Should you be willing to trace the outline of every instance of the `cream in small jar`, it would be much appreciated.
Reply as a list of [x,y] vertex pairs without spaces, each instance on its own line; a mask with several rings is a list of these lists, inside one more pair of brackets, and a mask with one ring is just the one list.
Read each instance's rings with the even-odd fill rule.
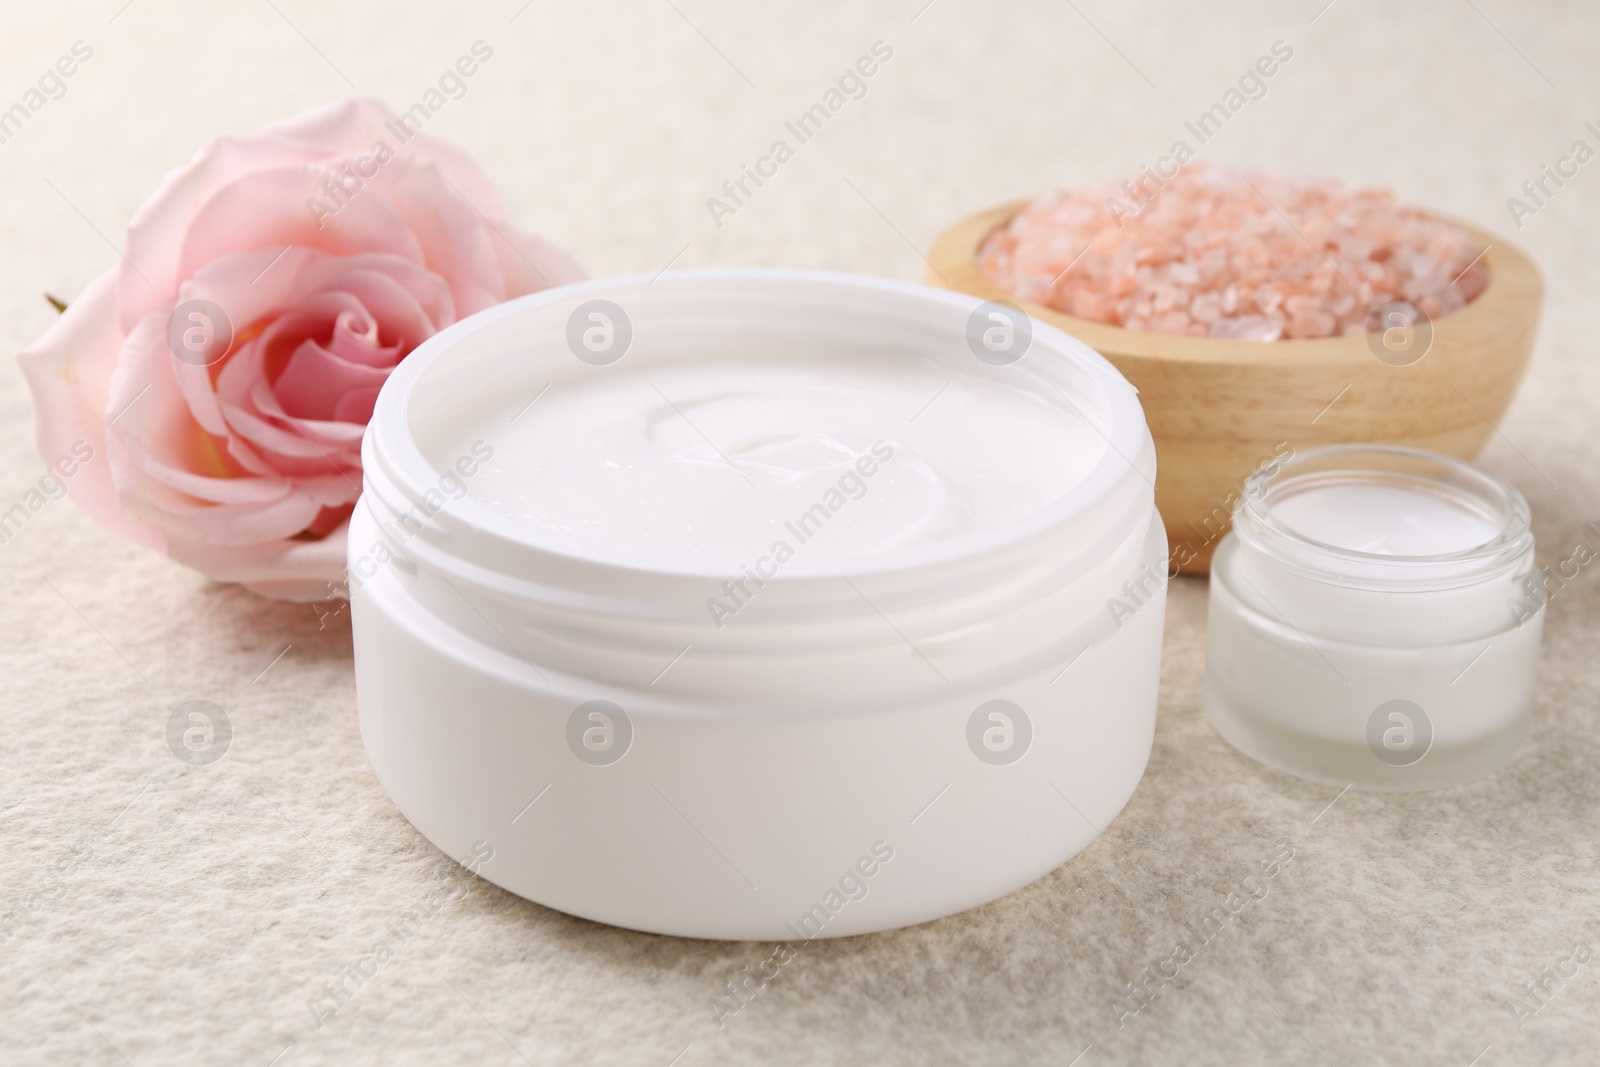
[[1233,532],[1220,544],[1212,567],[1206,686],[1207,713],[1220,733],[1240,750],[1276,768],[1333,784],[1384,790],[1430,789],[1481,776],[1508,762],[1527,734],[1543,620],[1542,604],[1532,613],[1516,610],[1534,566],[1528,507],[1518,490],[1452,457],[1388,446],[1347,446],[1311,451],[1253,476],[1235,512]]

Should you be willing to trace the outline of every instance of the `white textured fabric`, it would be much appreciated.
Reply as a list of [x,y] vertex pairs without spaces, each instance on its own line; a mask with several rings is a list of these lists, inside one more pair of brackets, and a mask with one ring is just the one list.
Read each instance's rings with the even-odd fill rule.
[[[1067,866],[999,903],[913,930],[807,946],[720,1029],[708,1005],[771,947],[687,942],[611,930],[540,909],[478,880],[439,880],[441,856],[394,810],[368,768],[355,725],[347,618],[218,586],[103,532],[68,502],[44,502],[0,548],[0,1062],[96,1064],[798,1063],[1593,1064],[1600,1053],[1600,961],[1573,962],[1600,939],[1600,776],[1596,772],[1600,566],[1583,570],[1551,603],[1533,739],[1515,765],[1487,780],[1432,795],[1339,796],[1251,764],[1215,736],[1200,709],[1206,587],[1188,579],[1172,588],[1156,747],[1144,783],[1105,836]],[[1295,54],[1199,153],[1202,159],[1378,185],[1513,238],[1542,265],[1550,292],[1530,379],[1481,460],[1531,497],[1543,559],[1556,564],[1600,517],[1600,371],[1595,358],[1600,162],[1589,162],[1515,225],[1505,202],[1580,139],[1600,149],[1595,13],[1575,2],[1527,10],[1506,3],[1156,4],[712,2],[319,5],[302,0],[233,5],[107,1],[7,7],[0,15],[0,111],[81,39],[94,57],[0,146],[0,331],[14,353],[54,316],[42,293],[71,298],[112,263],[131,211],[208,136],[245,130],[353,90],[408,109],[480,38],[494,55],[427,124],[480,160],[517,224],[567,247],[594,276],[708,264],[798,264],[920,279],[919,249],[958,215],[1051,186],[1122,177],[1162,155],[1278,39]],[[705,203],[759,157],[879,39],[894,50],[865,86],[731,213]],[[0,511],[40,485],[28,396],[14,362],[0,372]],[[172,709],[195,698],[225,707],[236,733],[226,757],[207,768],[180,765],[164,740]],[[1293,854],[1209,941],[1193,933],[1206,913],[1284,849]],[[382,943],[389,955],[320,1026],[309,1004]],[[1133,980],[1154,995],[1136,1015],[1113,1007]],[[1163,967],[1185,939],[1193,960]]]

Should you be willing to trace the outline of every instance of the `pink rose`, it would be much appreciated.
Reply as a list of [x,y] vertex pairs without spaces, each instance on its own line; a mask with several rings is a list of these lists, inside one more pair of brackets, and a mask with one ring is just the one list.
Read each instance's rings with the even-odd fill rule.
[[110,532],[154,548],[218,580],[239,582],[268,596],[321,599],[343,581],[347,521],[361,487],[360,442],[378,391],[393,367],[423,340],[457,320],[510,298],[585,277],[565,252],[504,225],[500,199],[479,169],[459,150],[402,124],[378,102],[352,101],[308,111],[246,137],[224,137],[204,147],[189,165],[170,173],[129,224],[124,262],[99,277],[21,357],[35,399],[38,446],[47,463],[92,446],[95,455],[68,482],[72,497]]

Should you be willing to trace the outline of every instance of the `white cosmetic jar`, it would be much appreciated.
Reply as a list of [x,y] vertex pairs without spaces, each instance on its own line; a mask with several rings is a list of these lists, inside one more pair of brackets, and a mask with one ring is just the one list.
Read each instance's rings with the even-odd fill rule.
[[[358,715],[363,741],[380,781],[403,814],[438,847],[511,892],[570,914],[643,931],[706,938],[794,941],[878,931],[938,918],[993,900],[1046,874],[1087,845],[1126,804],[1152,747],[1165,597],[1167,542],[1153,501],[1154,448],[1133,388],[1088,346],[1011,308],[914,284],[811,271],[727,268],[610,279],[554,289],[499,305],[444,330],[409,355],[383,387],[363,445],[365,487],[349,532]],[[857,453],[880,441],[911,464],[957,431],[1003,437],[985,391],[1057,422],[1083,454],[1014,454],[987,477],[1076,471],[1060,495],[1001,525],[890,545],[860,556],[797,553],[722,620],[707,610],[746,569],[738,559],[656,550],[664,510],[618,515],[609,458],[564,452],[552,463],[603,463],[591,485],[518,450],[527,425],[548,426],[599,396],[661,396],[648,421],[705,450],[662,458],[646,433],[637,453],[653,508],[699,516],[713,534],[747,517],[716,512],[721,495],[774,477],[720,432],[706,398],[683,395],[680,379],[711,393],[760,358],[775,396],[796,396],[873,367],[874,423],[837,431]],[[476,490],[493,466],[551,477],[568,499],[532,502],[597,517],[593,538],[525,518]],[[763,415],[780,447],[810,431]],[[898,394],[897,381],[952,386]]]
[[1414,791],[1443,788],[1488,774],[1512,759],[1528,733],[1544,616],[1528,504],[1516,488],[1454,457],[1394,446],[1354,445],[1317,449],[1261,469],[1246,482],[1230,534],[1220,543],[1211,569],[1205,700],[1213,726],[1236,748],[1269,766],[1327,784],[1379,791]]

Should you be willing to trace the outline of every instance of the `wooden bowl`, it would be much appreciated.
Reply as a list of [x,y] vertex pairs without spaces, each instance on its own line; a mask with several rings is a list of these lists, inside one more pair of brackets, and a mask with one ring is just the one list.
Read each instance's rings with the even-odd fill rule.
[[1314,446],[1360,442],[1402,444],[1471,459],[1483,446],[1510,402],[1532,351],[1543,290],[1540,274],[1529,258],[1501,239],[1464,225],[1486,251],[1487,287],[1474,301],[1432,322],[1432,343],[1422,358],[1403,366],[1377,358],[1367,336],[1259,343],[1136,332],[1079,318],[1009,295],[979,270],[978,252],[985,239],[1029,202],[1018,201],[971,216],[940,234],[929,252],[928,282],[985,299],[1011,301],[1036,318],[1065,330],[1101,352],[1137,387],[1158,450],[1157,503],[1165,521],[1174,564],[1183,572],[1207,574],[1211,554],[1228,525],[1245,478],[1259,467]]

